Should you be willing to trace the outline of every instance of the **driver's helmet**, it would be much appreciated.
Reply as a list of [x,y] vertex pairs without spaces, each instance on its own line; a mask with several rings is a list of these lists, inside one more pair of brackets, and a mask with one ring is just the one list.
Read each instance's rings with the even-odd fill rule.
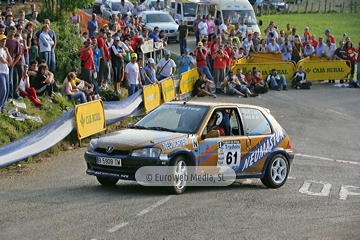
[[223,116],[222,112],[218,111],[217,110],[214,114],[216,118],[215,125],[218,126],[220,125],[223,120]]

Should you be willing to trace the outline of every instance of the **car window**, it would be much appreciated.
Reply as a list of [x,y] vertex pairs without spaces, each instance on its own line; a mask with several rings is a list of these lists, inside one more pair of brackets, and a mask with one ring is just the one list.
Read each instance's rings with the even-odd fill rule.
[[112,5],[112,11],[118,11],[120,7],[121,3],[119,2],[113,2]]
[[245,125],[245,134],[248,135],[267,135],[271,134],[271,130],[270,125],[268,121],[264,116],[258,109],[246,108],[239,108],[243,120]]
[[181,14],[181,5],[179,2],[177,5],[177,14]]
[[202,122],[209,108],[205,106],[176,105],[172,104],[164,104],[159,107],[147,115],[137,123],[134,125],[148,128],[161,127],[169,129],[173,131],[187,133],[196,133]]
[[183,15],[186,17],[195,17],[196,15],[196,7],[197,7],[195,3],[183,3]]
[[147,17],[147,22],[150,23],[169,22],[173,22],[174,21],[170,15],[166,14],[149,14]]
[[223,10],[222,13],[223,13],[223,17],[224,19],[227,18],[231,21],[229,22],[234,25],[235,24],[241,22],[241,19],[245,18],[245,24],[248,25],[256,25],[256,18],[253,10]]

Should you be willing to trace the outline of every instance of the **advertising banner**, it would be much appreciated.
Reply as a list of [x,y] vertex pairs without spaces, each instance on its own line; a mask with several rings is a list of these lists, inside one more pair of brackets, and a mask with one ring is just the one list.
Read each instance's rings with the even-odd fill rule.
[[161,83],[161,89],[162,95],[164,102],[168,102],[174,99],[175,99],[176,95],[176,91],[175,87],[174,80],[173,78],[169,78],[164,80],[163,80],[159,83]]
[[282,54],[266,53],[255,53],[251,56],[258,56],[262,57],[273,58],[282,60]]
[[249,63],[264,63],[281,62],[292,62],[294,65],[295,67],[296,63],[292,61],[279,59],[271,58],[263,56],[253,56],[249,59]]
[[[303,60],[298,62],[297,66],[297,70],[300,66],[303,66],[305,71],[307,75],[307,80],[328,80],[345,79],[350,72],[351,70],[349,61],[339,60],[313,60],[305,59]],[[349,65],[346,65],[348,61]],[[315,58],[311,58],[309,59],[313,59]]]
[[184,94],[185,93],[190,92],[193,90],[195,82],[199,79],[199,72],[197,68],[192,69],[192,70],[182,73],[180,77],[180,81],[179,86],[180,90],[180,94]]
[[154,84],[152,85],[148,85],[144,87],[143,88],[143,98],[145,111],[146,113],[152,110],[157,107],[161,104],[161,96],[160,87],[158,84]]
[[146,54],[145,53],[153,52],[154,50],[154,40],[152,39],[148,39],[150,40],[144,41],[144,42],[140,47],[142,51],[142,53]]
[[78,105],[76,105],[75,110],[75,118],[77,131],[78,135],[78,139],[82,139],[86,137],[90,136],[96,133],[106,130],[106,123],[103,102],[100,100],[94,101]]

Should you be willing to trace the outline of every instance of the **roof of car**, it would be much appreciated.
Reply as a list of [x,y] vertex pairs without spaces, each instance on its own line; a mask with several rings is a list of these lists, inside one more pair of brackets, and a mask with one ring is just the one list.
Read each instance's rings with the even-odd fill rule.
[[164,104],[169,104],[186,105],[196,105],[214,107],[228,106],[243,107],[256,108],[260,109],[264,109],[263,107],[252,105],[246,104],[228,103],[209,102],[203,102],[187,101],[176,101],[172,102],[169,102]]

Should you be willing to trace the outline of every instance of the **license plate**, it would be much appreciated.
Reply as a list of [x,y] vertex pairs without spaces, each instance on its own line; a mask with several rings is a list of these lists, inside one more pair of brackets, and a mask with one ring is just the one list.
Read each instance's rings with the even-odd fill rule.
[[115,158],[101,157],[97,157],[96,163],[99,165],[117,166],[119,167],[122,166],[121,159],[119,158]]

